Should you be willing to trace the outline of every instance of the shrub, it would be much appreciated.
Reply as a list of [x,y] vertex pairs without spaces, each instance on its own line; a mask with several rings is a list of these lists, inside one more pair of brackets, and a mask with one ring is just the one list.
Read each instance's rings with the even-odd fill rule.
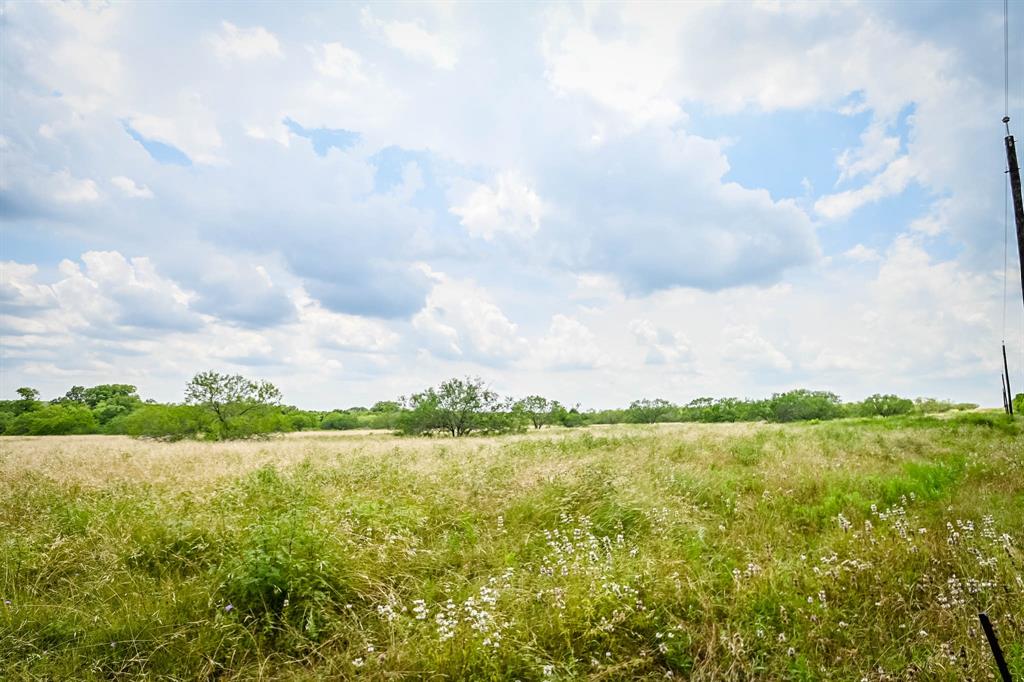
[[633,401],[630,405],[627,412],[629,421],[633,423],[654,423],[668,420],[675,408],[671,403],[663,399],[643,399]]
[[107,426],[107,433],[166,440],[177,440],[196,437],[202,434],[209,434],[213,424],[206,414],[198,407],[183,405],[146,405],[131,413],[115,418]]
[[12,420],[6,432],[15,435],[60,435],[98,433],[98,425],[91,411],[86,407],[73,405],[55,404],[24,412]]
[[320,424],[320,428],[331,430],[348,430],[360,428],[359,418],[346,412],[335,411],[330,413],[324,417]]
[[775,394],[767,402],[769,421],[784,422],[817,419],[831,419],[842,416],[841,404],[838,396],[830,392],[799,389],[780,394]]
[[1015,414],[1020,413],[1024,413],[1024,393],[1020,393],[1015,396],[1013,401],[1013,405]]
[[909,414],[914,408],[914,402],[909,399],[905,399],[895,395],[885,395],[875,394],[865,399],[859,406],[859,411],[862,416],[881,416],[885,417],[905,414]]

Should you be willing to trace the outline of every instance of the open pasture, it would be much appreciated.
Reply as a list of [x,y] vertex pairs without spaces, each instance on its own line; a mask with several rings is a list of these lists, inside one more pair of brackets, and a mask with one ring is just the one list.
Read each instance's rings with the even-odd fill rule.
[[261,441],[164,443],[111,436],[4,438],[0,443],[0,666],[4,679],[458,679],[939,680],[990,679],[996,668],[976,620],[979,609],[990,613],[1016,676],[1024,676],[1024,443],[1021,427],[984,414],[941,419],[922,417],[793,425],[626,425],[479,438],[402,438],[373,432],[301,433]]

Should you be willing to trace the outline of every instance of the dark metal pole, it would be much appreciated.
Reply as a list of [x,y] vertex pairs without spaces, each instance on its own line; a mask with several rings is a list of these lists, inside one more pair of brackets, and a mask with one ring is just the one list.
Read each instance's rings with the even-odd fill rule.
[[1002,351],[1004,366],[1004,374],[1005,388],[1007,399],[1007,412],[1011,417],[1013,414],[1013,395],[1010,386],[1006,352],[1005,343],[1002,346]]
[[995,659],[1003,681],[1006,682],[1013,682],[1009,670],[990,621],[986,613],[982,612],[979,616],[980,621]]
[[1010,177],[1011,191],[1013,200],[1018,249],[1021,267],[1022,301],[1024,301],[1024,202],[1022,196],[1020,172],[1016,153],[1014,137],[1010,134],[1008,125],[1009,117],[1005,115],[1002,120],[1006,126],[1007,134],[1004,140],[1007,155],[1008,171]]
[[1004,408],[1004,411],[1008,416],[1009,412],[1009,408],[1007,398],[1005,378],[1001,373],[1001,384],[1002,396]]

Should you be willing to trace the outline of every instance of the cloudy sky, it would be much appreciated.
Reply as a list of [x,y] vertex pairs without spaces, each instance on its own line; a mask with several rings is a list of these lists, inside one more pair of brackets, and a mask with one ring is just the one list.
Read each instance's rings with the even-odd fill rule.
[[[637,397],[760,396],[795,387],[831,389],[850,400],[885,391],[998,404],[999,344],[1003,331],[1004,204],[1002,3],[533,4],[3,3],[0,188],[3,398],[30,384],[52,398],[74,384],[134,382],[145,396],[177,401],[192,373],[209,368],[273,380],[293,405],[322,408],[370,403],[423,388],[451,375],[479,374],[502,394],[540,393],[586,407],[615,406]],[[1011,251],[1007,333],[1013,379],[1024,390],[1024,330],[1016,256]],[[1023,136],[1024,10],[1011,6],[1011,117]]]

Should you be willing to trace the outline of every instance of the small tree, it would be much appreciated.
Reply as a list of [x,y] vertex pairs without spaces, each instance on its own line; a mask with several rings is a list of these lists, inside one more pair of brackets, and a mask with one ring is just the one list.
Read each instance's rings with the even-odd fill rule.
[[186,387],[185,403],[199,407],[211,414],[215,420],[218,438],[232,438],[243,437],[273,430],[274,425],[259,418],[267,416],[270,408],[280,405],[282,394],[272,383],[265,381],[253,381],[239,375],[227,375],[209,371],[196,374]]
[[328,414],[323,418],[320,424],[320,428],[330,430],[347,430],[356,429],[360,426],[358,418],[354,415],[347,412],[340,411],[336,411]]
[[486,388],[483,380],[477,377],[467,377],[463,379],[453,378],[441,383],[436,389],[432,388],[414,395],[405,402],[407,410],[400,415],[399,427],[404,433],[419,434],[435,431],[445,432],[454,437],[466,436],[475,431],[489,429],[494,430],[499,424],[494,417],[503,408],[496,393]]
[[880,416],[885,417],[905,414],[909,414],[914,408],[914,402],[909,399],[905,399],[895,395],[887,395],[875,394],[865,399],[860,407],[860,412],[866,416]]
[[[127,384],[101,384],[81,391],[81,402],[85,402],[91,409],[105,403],[126,405],[134,403],[141,403],[136,386]],[[72,391],[67,392],[69,399],[75,389],[81,387],[73,387]]]
[[546,424],[551,423],[554,403],[543,397],[538,395],[532,395],[523,399],[517,403],[519,411],[527,417],[535,429],[539,429]]
[[775,393],[767,403],[769,421],[782,422],[817,419],[831,419],[841,416],[842,412],[841,401],[836,394],[824,391],[813,391],[805,389],[798,389],[783,393]]
[[15,390],[20,399],[14,403],[16,414],[20,414],[40,408],[38,400],[40,392],[36,389],[28,387],[21,387]]
[[86,389],[82,386],[72,386],[66,393],[63,398],[57,399],[60,402],[86,403],[85,393]]
[[663,420],[670,415],[674,407],[672,403],[662,399],[643,399],[633,401],[628,408],[629,420],[634,423],[655,423]]

